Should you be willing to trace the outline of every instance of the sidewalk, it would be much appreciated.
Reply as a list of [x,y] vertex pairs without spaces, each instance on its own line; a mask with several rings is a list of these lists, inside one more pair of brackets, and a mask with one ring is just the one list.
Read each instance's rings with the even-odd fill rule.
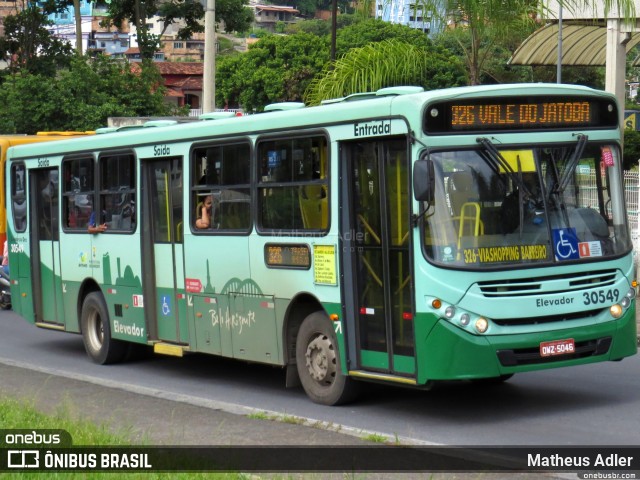
[[[37,409],[46,413],[56,413],[62,409],[66,415],[108,426],[111,431],[122,434],[131,439],[131,445],[170,446],[300,446],[338,447],[359,446],[381,446],[363,439],[367,432],[352,432],[348,434],[300,424],[249,417],[245,415],[159,398],[150,394],[134,393],[117,388],[104,387],[95,383],[73,379],[0,363],[1,395],[33,403]],[[571,479],[576,475],[550,472],[453,472],[449,473],[411,472],[363,472],[256,473],[246,478],[332,480],[351,478],[367,480],[422,480],[426,478],[433,480],[504,480]],[[278,450],[272,450],[277,456]]]
[[257,418],[160,398],[58,376],[0,363],[0,377],[2,381],[2,395],[33,403],[37,409],[50,414],[63,409],[74,417],[87,419],[99,424],[109,425],[114,432],[120,432],[131,438],[132,444],[143,442],[153,445],[238,445],[368,445],[372,444],[354,435],[343,434],[309,426]]

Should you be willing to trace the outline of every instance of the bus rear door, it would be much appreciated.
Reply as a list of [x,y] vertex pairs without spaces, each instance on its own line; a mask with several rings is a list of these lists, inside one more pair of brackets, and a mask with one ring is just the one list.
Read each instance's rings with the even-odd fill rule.
[[183,157],[142,160],[143,169],[142,178],[142,240],[143,263],[143,287],[149,331],[152,338],[178,343],[188,343],[188,327],[186,317],[186,299],[184,295],[183,226]]
[[349,208],[343,208],[341,221],[345,274],[344,291],[346,319],[355,318],[355,336],[349,335],[350,370],[354,368],[407,378],[409,384],[416,375],[413,324],[413,277],[411,268],[410,205],[408,178],[407,142],[405,137],[392,137],[343,144],[342,180],[344,198],[348,199]]
[[32,284],[35,316],[36,322],[62,326],[64,322],[62,295],[62,286],[59,241],[59,219],[58,208],[59,172],[57,168],[30,170],[30,231]]

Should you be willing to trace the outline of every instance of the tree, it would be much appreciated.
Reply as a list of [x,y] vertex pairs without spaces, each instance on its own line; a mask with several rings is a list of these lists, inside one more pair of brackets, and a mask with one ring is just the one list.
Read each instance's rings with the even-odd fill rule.
[[224,22],[226,32],[245,32],[249,30],[254,20],[254,14],[252,9],[247,7],[248,0],[216,0],[216,20],[218,24],[220,21]]
[[[468,32],[466,36],[459,36],[459,44],[464,54],[464,59],[469,72],[469,82],[473,85],[479,84],[486,62],[490,59],[496,45],[506,40],[515,31],[527,30],[535,26],[538,15],[539,2],[531,0],[422,0],[413,5],[423,10],[432,12],[441,25],[453,25]],[[614,8],[626,19],[635,18],[634,0],[604,0],[603,2],[595,0],[565,0],[561,3],[565,9],[570,11],[589,6],[600,8],[605,16]]]
[[351,50],[333,65],[326,68],[322,75],[315,77],[310,84],[304,99],[311,105],[318,105],[322,100],[340,97],[354,93],[375,91],[384,87],[403,85],[423,86],[426,90],[464,85],[466,78],[463,65],[456,57],[434,48],[424,49],[397,39],[390,39],[382,42],[369,44],[363,47]]
[[[319,36],[330,35],[331,33],[331,22],[326,20],[315,19],[311,20],[306,20],[289,24],[285,28],[285,34],[293,34],[303,32],[314,34]],[[362,20],[359,16],[351,14],[342,14],[337,17],[337,28],[342,29],[362,21]]]
[[442,3],[436,1],[427,8],[432,8],[434,12],[446,12],[445,17],[438,20],[444,25],[448,20],[457,27],[453,39],[458,43],[469,74],[469,84],[474,85],[480,84],[482,75],[485,70],[485,66],[497,44],[506,43],[512,31],[532,31],[535,25],[536,13],[536,4],[530,0],[446,0]]
[[223,58],[218,62],[216,80],[216,103],[220,105],[241,106],[247,111],[260,110],[269,103],[288,101],[301,101],[305,90],[311,80],[323,67],[328,58],[329,45],[328,38],[305,33],[300,33],[295,35],[285,36],[270,35],[262,38],[243,55]]
[[337,30],[336,58],[340,58],[353,48],[359,48],[371,43],[381,42],[388,39],[395,39],[423,48],[428,48],[432,43],[430,39],[421,31],[397,24],[393,24],[377,19],[367,19]]
[[72,52],[69,45],[52,36],[46,28],[51,24],[46,15],[46,11],[42,11],[36,6],[30,3],[14,15],[9,15],[4,18],[4,27],[5,33],[4,37],[0,37],[0,56],[9,66],[9,72],[15,73],[21,70],[36,74],[53,75],[57,69],[69,65]]
[[[108,18],[107,22],[118,27],[126,20],[136,27],[137,40],[142,60],[152,60],[156,52],[160,47],[160,39],[169,26],[175,23],[180,19],[184,21],[184,26],[179,29],[177,33],[178,38],[187,40],[195,33],[204,31],[204,25],[198,21],[204,16],[204,8],[200,2],[192,1],[170,0],[166,1],[158,0],[112,0],[108,5]],[[154,15],[158,16],[163,26],[159,35],[153,34],[147,26],[146,19]]]
[[623,168],[626,170],[637,169],[640,158],[640,132],[634,130],[624,129],[624,139],[623,146],[624,144],[623,159]]
[[[316,75],[321,73],[330,59],[329,52],[330,39],[328,34],[322,35],[301,32],[290,36],[266,36],[250,47],[248,52],[238,57],[222,59],[218,64],[216,79],[217,104],[234,107],[239,106],[247,110],[260,110],[269,103],[285,101],[303,101],[308,84]],[[405,26],[389,24],[380,20],[369,20],[351,23],[356,17],[352,15],[340,16],[347,25],[337,31],[337,48],[338,58],[353,48],[362,47],[373,42],[381,42],[388,39],[398,39],[423,51],[445,53],[439,49],[435,49],[429,39],[421,32]]]
[[72,57],[70,69],[61,71],[53,78],[47,75],[23,73],[8,78],[0,87],[0,102],[4,106],[0,111],[0,133],[25,133],[30,134],[43,130],[93,130],[106,124],[109,116],[144,116],[165,115],[170,113],[164,102],[164,88],[157,70],[144,68],[140,71],[134,71],[129,63],[114,62],[107,57],[99,56],[94,59]]
[[[195,33],[204,32],[204,25],[202,21],[204,14],[203,4],[199,1],[167,0],[111,0],[108,7],[108,23],[119,26],[126,20],[136,27],[138,45],[140,49],[140,54],[143,60],[152,60],[156,52],[161,46],[161,37],[169,26],[180,21],[182,26],[177,33],[178,39],[187,40]],[[216,5],[216,23],[224,22],[227,31],[238,31],[242,32],[248,30],[253,20],[252,10],[246,7],[248,0],[217,0]],[[147,26],[146,19],[158,15],[162,28],[160,34],[154,35]]]
[[[311,17],[315,14],[316,10],[330,10],[331,6],[332,0],[275,0],[266,3],[271,3],[277,5],[288,6],[292,6],[298,10],[302,16]],[[338,0],[338,9],[343,12],[347,10],[350,2],[347,0]]]

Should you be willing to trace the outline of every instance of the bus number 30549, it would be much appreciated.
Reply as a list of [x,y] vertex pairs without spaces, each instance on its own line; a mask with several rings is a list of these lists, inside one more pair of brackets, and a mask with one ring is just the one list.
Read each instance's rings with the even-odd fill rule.
[[611,289],[607,290],[601,290],[583,293],[584,301],[584,305],[588,305],[599,304],[607,302],[616,302],[619,296],[619,291],[616,289]]

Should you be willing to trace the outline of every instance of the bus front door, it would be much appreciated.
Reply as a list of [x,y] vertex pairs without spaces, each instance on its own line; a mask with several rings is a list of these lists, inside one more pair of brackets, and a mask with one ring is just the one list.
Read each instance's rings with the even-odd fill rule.
[[59,173],[57,168],[31,170],[30,177],[30,229],[32,285],[35,316],[35,321],[53,325],[64,325],[62,294],[62,286],[60,253],[59,244],[58,183]]
[[143,160],[142,227],[141,245],[143,254],[143,287],[149,332],[152,338],[177,343],[188,343],[188,327],[186,317],[186,300],[184,292],[183,231],[183,176],[182,172],[183,158],[170,158]]
[[416,373],[413,320],[413,279],[411,267],[410,207],[407,151],[408,147],[406,137],[343,143],[342,179],[343,198],[348,198],[349,208],[342,209],[341,232],[345,270],[344,292],[346,315],[348,332],[356,332],[348,335],[350,368],[377,371],[404,377],[414,377]]

